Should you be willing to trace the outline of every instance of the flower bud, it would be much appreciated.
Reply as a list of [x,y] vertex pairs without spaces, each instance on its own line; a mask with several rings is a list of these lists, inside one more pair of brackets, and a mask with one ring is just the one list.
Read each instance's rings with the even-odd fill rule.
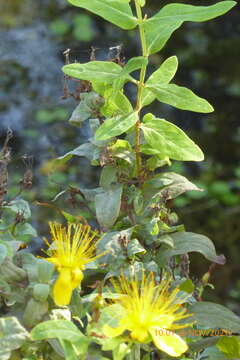
[[42,259],[39,259],[37,264],[38,280],[43,283],[48,283],[51,279],[53,275],[54,271],[54,265],[51,263]]
[[42,302],[46,301],[48,296],[50,292],[50,286],[47,284],[42,284],[38,283],[40,284],[35,284],[33,288],[33,296],[35,300]]

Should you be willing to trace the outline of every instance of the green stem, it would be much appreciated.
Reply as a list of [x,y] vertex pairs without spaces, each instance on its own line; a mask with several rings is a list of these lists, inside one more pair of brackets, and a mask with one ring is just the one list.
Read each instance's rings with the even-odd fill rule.
[[132,348],[131,352],[128,356],[128,360],[140,360],[141,358],[140,359],[141,353],[140,354],[141,350],[140,344],[134,344]]
[[[140,177],[141,173],[141,167],[142,165],[140,147],[140,128],[141,124],[140,117],[140,113],[142,106],[141,102],[142,92],[144,87],[144,83],[147,65],[143,65],[140,72],[140,76],[138,84],[137,99],[135,110],[139,113],[139,118],[135,126],[135,147],[136,159],[137,177]],[[138,21],[139,30],[142,49],[142,56],[147,57],[148,57],[147,50],[145,34],[143,24],[144,18],[143,20],[141,6],[139,5],[138,0],[135,0],[135,4]]]

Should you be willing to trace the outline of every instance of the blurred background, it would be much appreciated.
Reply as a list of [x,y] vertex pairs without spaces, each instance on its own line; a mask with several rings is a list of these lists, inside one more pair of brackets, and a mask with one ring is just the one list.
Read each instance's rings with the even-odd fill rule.
[[[19,182],[27,167],[33,167],[34,176],[33,187],[24,193],[23,197],[32,203],[33,217],[32,221],[40,236],[45,235],[48,230],[47,221],[54,218],[54,210],[36,206],[35,201],[50,202],[66,183],[90,188],[97,186],[99,168],[90,166],[88,159],[75,158],[65,166],[52,173],[50,160],[65,153],[83,143],[90,134],[87,124],[80,129],[70,126],[68,120],[77,103],[74,99],[63,100],[63,77],[61,70],[64,60],[63,51],[69,48],[71,61],[88,61],[90,57],[90,46],[96,47],[96,60],[105,60],[113,56],[111,47],[122,45],[122,56],[127,59],[140,54],[140,44],[135,31],[126,32],[79,8],[71,6],[64,0],[9,0],[0,2],[0,140],[3,145],[7,129],[12,128],[14,136],[10,143],[12,150],[12,161],[9,167],[9,199],[17,194]],[[215,291],[209,289],[205,294],[205,298],[222,303],[240,313],[240,166],[240,8],[238,4],[234,9],[224,16],[205,23],[186,23],[176,32],[161,52],[151,57],[151,72],[169,56],[177,55],[180,65],[175,80],[177,84],[189,87],[199,95],[207,99],[215,107],[215,112],[210,114],[200,114],[182,111],[155,102],[148,110],[171,121],[186,131],[195,142],[199,144],[205,154],[205,160],[201,163],[187,163],[173,162],[171,169],[185,175],[206,191],[192,192],[177,199],[174,206],[187,230],[204,234],[213,240],[219,254],[224,253],[227,259],[226,266],[217,266],[213,271],[211,280],[215,287]],[[209,264],[198,255],[192,256],[191,267],[194,276],[199,277],[208,270]],[[162,6],[172,1],[148,0],[146,7],[147,16],[154,14]],[[197,5],[210,5],[216,2],[211,0],[195,0],[190,3]],[[70,203],[64,202],[64,209],[71,211]]]

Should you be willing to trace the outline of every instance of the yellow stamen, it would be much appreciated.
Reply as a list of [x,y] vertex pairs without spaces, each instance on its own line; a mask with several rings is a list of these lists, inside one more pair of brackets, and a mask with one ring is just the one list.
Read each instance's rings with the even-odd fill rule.
[[49,224],[53,241],[52,245],[46,242],[49,247],[47,253],[49,256],[46,260],[54,264],[59,274],[59,276],[54,285],[53,294],[54,300],[57,305],[66,305],[70,303],[73,290],[81,284],[83,277],[83,272],[86,264],[104,255],[106,252],[103,253],[97,256],[95,255],[98,233],[91,230],[90,226],[79,224],[69,224],[65,227],[58,223],[50,222]]
[[169,291],[170,284],[170,280],[163,280],[160,285],[156,285],[152,273],[147,278],[143,272],[141,282],[136,276],[129,279],[122,275],[117,280],[112,280],[113,287],[120,296],[112,301],[120,305],[122,310],[116,313],[116,318],[119,324],[114,328],[104,324],[103,331],[106,336],[113,337],[121,335],[124,331],[129,330],[131,338],[135,341],[142,343],[146,343],[152,340],[156,346],[161,350],[172,356],[179,356],[185,352],[188,348],[184,340],[171,330],[187,327],[193,324],[177,324],[177,322],[191,315],[186,313],[186,309],[180,304],[176,300],[180,290],[176,289]]

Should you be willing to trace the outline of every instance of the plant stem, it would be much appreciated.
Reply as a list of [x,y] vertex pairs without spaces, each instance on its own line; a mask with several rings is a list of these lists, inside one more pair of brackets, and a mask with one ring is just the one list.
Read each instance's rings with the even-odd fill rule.
[[140,355],[141,357],[140,350],[141,352],[140,344],[134,344],[132,348],[131,352],[128,356],[128,360],[140,360]]
[[[135,110],[138,112],[139,116],[138,120],[135,126],[135,145],[136,161],[137,177],[140,177],[141,173],[141,167],[142,165],[140,149],[140,128],[141,124],[140,117],[140,112],[142,107],[141,102],[142,93],[144,85],[146,70],[147,65],[145,64],[141,67],[140,76],[138,84],[137,99],[136,106]],[[142,49],[142,56],[147,57],[148,57],[147,50],[145,35],[143,24],[144,18],[143,20],[141,6],[139,5],[138,0],[135,0],[135,4],[138,21],[139,31]]]

